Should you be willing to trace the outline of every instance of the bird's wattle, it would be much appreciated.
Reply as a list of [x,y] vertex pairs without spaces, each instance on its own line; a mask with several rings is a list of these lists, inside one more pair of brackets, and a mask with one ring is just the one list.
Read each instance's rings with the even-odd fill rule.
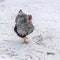
[[32,20],[32,15],[28,15],[28,20]]

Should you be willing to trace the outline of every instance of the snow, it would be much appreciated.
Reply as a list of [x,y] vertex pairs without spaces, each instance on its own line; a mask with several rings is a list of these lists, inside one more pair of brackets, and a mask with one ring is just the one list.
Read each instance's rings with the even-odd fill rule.
[[[60,0],[0,0],[0,60],[60,60]],[[15,19],[17,14],[20,9],[22,9],[25,13],[30,14],[32,14],[33,18],[32,22],[33,22],[34,27],[35,25],[35,29],[33,33],[32,33],[28,36],[26,36],[30,39],[29,40],[30,43],[26,45],[27,44],[22,44],[23,40],[22,38],[18,37],[14,31]]]

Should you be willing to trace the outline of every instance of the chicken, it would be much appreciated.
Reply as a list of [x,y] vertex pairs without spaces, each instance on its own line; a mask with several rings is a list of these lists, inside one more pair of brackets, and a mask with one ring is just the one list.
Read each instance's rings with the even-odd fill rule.
[[14,30],[19,37],[24,38],[24,43],[28,43],[28,38],[26,36],[33,32],[34,28],[33,24],[32,23],[32,16],[30,15],[28,15],[22,12],[22,11],[21,9],[18,13],[18,15],[17,15],[15,20],[16,24],[15,25]]

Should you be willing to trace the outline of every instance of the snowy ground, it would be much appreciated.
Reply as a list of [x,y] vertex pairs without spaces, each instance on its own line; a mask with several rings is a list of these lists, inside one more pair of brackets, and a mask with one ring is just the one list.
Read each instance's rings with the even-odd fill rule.
[[[60,60],[60,0],[0,0],[0,60]],[[32,14],[33,18],[33,21],[32,21],[35,27],[35,29],[33,33],[28,36],[29,40],[30,43],[26,45],[27,44],[22,44],[23,40],[17,36],[15,32],[14,33],[15,18],[17,14],[20,9],[22,9],[25,13],[30,14]]]

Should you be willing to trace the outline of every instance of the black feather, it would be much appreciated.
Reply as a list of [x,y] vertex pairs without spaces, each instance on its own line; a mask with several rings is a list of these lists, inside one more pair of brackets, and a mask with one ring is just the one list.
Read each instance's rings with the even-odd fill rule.
[[19,37],[23,38],[27,35],[23,35],[23,36],[18,33],[17,31],[17,27],[15,25],[14,30]]

